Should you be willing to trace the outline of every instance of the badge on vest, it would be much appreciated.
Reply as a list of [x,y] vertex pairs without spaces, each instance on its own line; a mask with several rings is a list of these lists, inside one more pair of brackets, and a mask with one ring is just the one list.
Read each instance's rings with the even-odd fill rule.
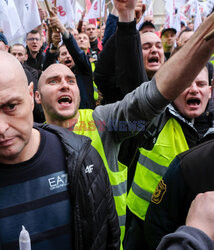
[[161,180],[156,188],[156,189],[152,196],[152,200],[151,201],[156,204],[159,204],[161,202],[166,191],[166,185],[163,180]]

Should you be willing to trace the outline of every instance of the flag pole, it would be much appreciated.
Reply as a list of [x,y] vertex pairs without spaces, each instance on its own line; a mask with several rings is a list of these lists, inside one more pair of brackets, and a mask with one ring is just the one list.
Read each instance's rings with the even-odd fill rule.
[[102,5],[102,0],[98,0],[100,1],[100,41],[101,39],[102,32],[101,31],[102,23],[102,8],[101,3]]
[[36,1],[37,3],[38,8],[41,8],[42,9],[40,2],[38,0]]
[[58,6],[57,5],[56,1],[57,3],[57,0],[54,0],[53,3],[54,7]]

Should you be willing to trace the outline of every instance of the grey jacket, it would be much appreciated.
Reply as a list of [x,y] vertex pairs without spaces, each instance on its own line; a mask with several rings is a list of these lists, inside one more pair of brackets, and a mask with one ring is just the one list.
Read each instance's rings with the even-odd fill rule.
[[213,250],[214,248],[214,242],[205,233],[198,229],[192,227],[186,226],[181,226],[173,233],[167,235],[163,237],[160,243],[157,248],[157,250],[182,250],[186,249],[191,250]]

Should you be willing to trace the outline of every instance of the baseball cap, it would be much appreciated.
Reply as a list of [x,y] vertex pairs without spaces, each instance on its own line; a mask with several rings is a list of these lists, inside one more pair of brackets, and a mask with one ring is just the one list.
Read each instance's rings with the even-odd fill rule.
[[161,33],[161,38],[165,32],[170,31],[174,32],[176,34],[177,33],[176,29],[172,28],[164,28]]
[[7,39],[4,34],[0,32],[0,41],[4,42],[5,45],[8,45],[8,43]]
[[155,27],[153,23],[148,21],[146,21],[142,23],[139,28],[139,31],[141,31],[144,27],[149,26],[155,29]]

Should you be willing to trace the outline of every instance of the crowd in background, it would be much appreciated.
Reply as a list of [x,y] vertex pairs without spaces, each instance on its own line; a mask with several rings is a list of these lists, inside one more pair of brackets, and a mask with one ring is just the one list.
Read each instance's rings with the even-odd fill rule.
[[[123,2],[117,1],[111,12],[103,22],[85,21],[85,11],[75,28],[65,27],[57,15],[57,8],[53,7],[48,12],[38,7],[42,24],[26,34],[25,43],[8,44],[4,29],[0,33],[0,50],[5,52],[0,55],[1,59],[15,65],[8,53],[16,57],[22,67],[27,78],[28,88],[32,89],[34,106],[33,113],[33,123],[42,123],[44,127],[35,128],[43,135],[47,125],[46,137],[49,138],[49,133],[59,134],[64,146],[62,151],[59,143],[55,137],[43,143],[46,151],[55,152],[52,146],[56,144],[57,152],[47,156],[46,165],[68,165],[67,160],[73,157],[72,164],[83,163],[78,157],[75,137],[68,143],[69,131],[91,138],[93,149],[83,160],[86,168],[78,176],[75,183],[79,189],[79,197],[72,198],[72,205],[65,205],[65,208],[81,212],[72,218],[79,227],[70,229],[79,231],[75,243],[61,249],[80,249],[123,249],[127,250],[148,249],[183,249],[180,245],[192,245],[191,249],[213,249],[214,232],[210,229],[213,221],[202,215],[204,210],[212,217],[213,213],[207,206],[213,207],[213,195],[196,195],[213,190],[211,153],[214,130],[214,105],[212,95],[214,68],[213,34],[207,38],[203,38],[213,29],[213,14],[210,13],[195,32],[193,20],[188,23],[181,21],[179,31],[172,27],[161,27],[158,31],[152,16],[147,15],[141,20],[146,8],[142,1],[127,0]],[[65,236],[65,242],[73,242],[67,237],[70,233],[65,221],[71,217],[65,215],[62,228],[53,225],[53,236],[47,228],[48,239],[56,237],[59,241],[57,232]],[[23,163],[22,158],[14,163],[10,156],[5,160],[4,155],[10,142],[1,142],[1,138],[7,129],[2,132],[0,127],[0,162],[4,165]],[[11,204],[11,210],[25,202],[26,207],[17,212],[35,211],[34,206],[43,207],[43,197],[38,196],[32,206],[27,208],[27,200],[18,200],[20,204]],[[12,238],[2,239],[6,235],[0,232],[0,241],[6,249],[12,249],[17,233],[12,234]],[[50,190],[62,187],[58,182],[66,188],[66,184],[61,174],[60,180],[49,179]],[[38,230],[38,238],[31,237],[36,245],[40,240],[45,247],[45,239],[42,235],[43,229],[37,229],[30,231],[31,236]],[[4,219],[11,223],[10,212],[10,204],[6,204],[0,210]],[[0,108],[5,107],[12,112],[16,103],[5,104],[1,99],[1,86],[0,88]],[[98,174],[85,180],[82,173],[92,173],[93,169]],[[49,175],[45,168],[41,175],[33,174],[33,180]],[[67,132],[58,131],[47,124],[53,124],[67,129]],[[10,182],[18,189],[23,183],[22,179]],[[69,169],[72,178],[68,181],[73,184],[76,172]],[[98,171],[95,164],[106,167],[104,173]],[[8,192],[7,182],[3,180],[2,191]],[[197,221],[196,213],[201,214],[202,222]],[[69,200],[67,192],[60,200]],[[62,208],[53,208],[58,212],[62,213]],[[0,190],[0,199],[6,199]],[[25,181],[32,180],[28,173]],[[53,203],[59,198],[56,193]],[[75,148],[75,154],[71,153],[71,148]],[[106,170],[110,180],[106,180]],[[67,155],[64,162],[64,149]],[[90,237],[90,227],[93,227]],[[141,19],[140,25],[136,26]]]

